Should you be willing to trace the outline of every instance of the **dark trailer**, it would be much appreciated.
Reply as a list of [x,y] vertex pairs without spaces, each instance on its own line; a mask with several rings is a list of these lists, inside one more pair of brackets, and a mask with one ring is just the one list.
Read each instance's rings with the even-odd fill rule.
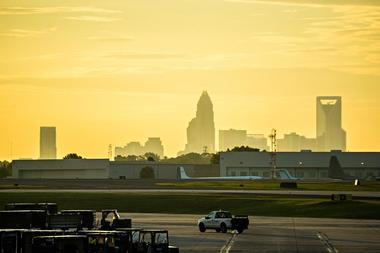
[[128,233],[124,231],[113,231],[91,230],[84,230],[78,232],[79,235],[83,235],[87,236],[88,240],[88,253],[126,253],[133,252],[129,250],[130,243]]
[[64,234],[62,230],[47,230],[25,229],[0,229],[0,253],[32,253],[32,239],[37,236],[60,235]]
[[44,236],[34,237],[32,241],[32,253],[88,253],[88,241],[86,236],[78,235],[59,235],[57,236]]
[[58,212],[58,207],[56,203],[7,203],[4,208],[9,211],[16,210],[43,210],[50,214],[54,214]]
[[14,210],[10,211],[0,211],[0,229],[21,229],[42,228],[40,229],[46,228],[47,216],[46,211],[42,210]]

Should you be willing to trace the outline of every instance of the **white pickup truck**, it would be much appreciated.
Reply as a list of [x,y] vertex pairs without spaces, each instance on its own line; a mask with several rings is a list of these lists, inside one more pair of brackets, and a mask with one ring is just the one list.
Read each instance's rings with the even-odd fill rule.
[[215,229],[216,232],[221,232],[226,233],[228,229],[233,230],[237,230],[240,234],[245,230],[243,229],[248,229],[249,221],[248,216],[232,216],[230,212],[221,210],[217,211],[212,211],[206,216],[198,220],[198,225],[200,232],[204,232],[208,229]]

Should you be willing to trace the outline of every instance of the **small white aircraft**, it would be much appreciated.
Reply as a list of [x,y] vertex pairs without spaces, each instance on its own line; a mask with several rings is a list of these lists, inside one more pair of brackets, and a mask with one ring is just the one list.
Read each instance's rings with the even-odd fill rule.
[[217,177],[189,177],[186,173],[184,168],[183,167],[179,167],[180,169],[180,179],[183,180],[258,180],[263,179],[263,177],[255,176],[235,176]]
[[[269,179],[271,178],[266,178],[258,176],[234,176],[214,177],[189,177],[186,173],[184,168],[183,167],[179,167],[180,171],[180,179],[183,180],[260,180]],[[290,174],[287,170],[283,169],[279,169],[277,170],[276,171],[276,179],[287,180],[296,180],[298,179],[294,177],[290,175]]]

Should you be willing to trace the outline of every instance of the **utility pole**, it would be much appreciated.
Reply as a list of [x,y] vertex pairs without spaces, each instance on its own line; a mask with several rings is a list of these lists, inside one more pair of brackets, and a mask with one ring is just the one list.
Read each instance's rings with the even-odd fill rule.
[[277,133],[276,129],[272,129],[271,133],[269,136],[269,137],[271,141],[271,160],[272,174],[272,178],[273,180],[276,176],[277,162],[276,151],[277,153],[277,136],[276,138]]
[[112,158],[112,144],[109,144],[108,151],[108,157],[110,161]]
[[10,145],[10,160],[12,163],[13,157],[13,143],[11,140]]

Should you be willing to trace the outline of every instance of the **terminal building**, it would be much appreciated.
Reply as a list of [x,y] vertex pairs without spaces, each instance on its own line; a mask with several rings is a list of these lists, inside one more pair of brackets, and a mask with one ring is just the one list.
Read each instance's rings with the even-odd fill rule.
[[[342,152],[338,151],[326,152],[314,152],[306,151],[304,152],[277,152],[275,156],[276,158],[276,167],[279,169],[285,169],[289,171],[292,176],[302,179],[313,180],[328,179],[330,162],[331,157],[335,156],[338,160],[343,171],[346,176],[354,178],[365,179],[371,177],[380,177],[380,152]],[[270,178],[272,167],[272,152],[222,152],[220,155],[220,176],[260,176]]]

